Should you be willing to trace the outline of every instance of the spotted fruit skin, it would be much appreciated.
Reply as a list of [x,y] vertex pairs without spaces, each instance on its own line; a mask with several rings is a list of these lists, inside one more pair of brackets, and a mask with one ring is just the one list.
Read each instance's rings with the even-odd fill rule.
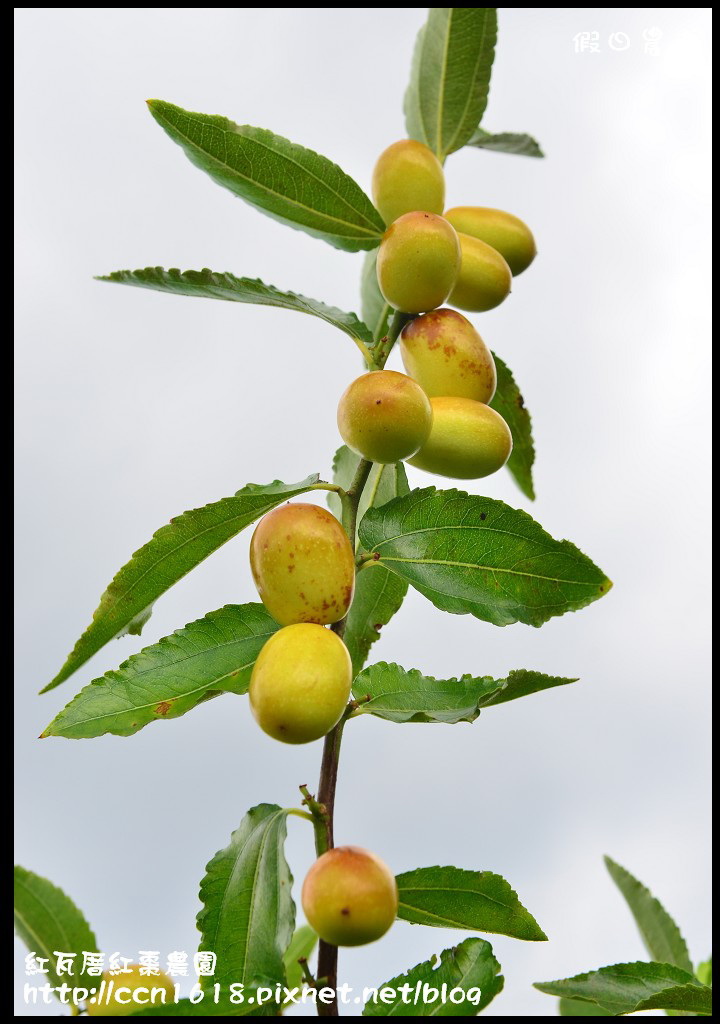
[[400,336],[400,350],[404,366],[408,373],[430,397],[444,396],[462,397],[489,404],[495,392],[497,381],[496,368],[492,354],[475,328],[460,312],[446,308],[441,308],[417,317],[405,326]]
[[404,214],[414,211],[422,211],[438,214],[443,213],[445,194],[445,180],[442,166],[433,152],[421,142],[405,139],[392,144],[380,155],[374,169],[372,180],[372,192],[374,203],[388,225]]
[[455,207],[445,213],[446,219],[454,226],[457,231],[479,239],[497,250],[507,262],[513,275],[517,276],[529,267],[537,253],[535,239],[529,228],[520,218],[501,210],[484,207]]
[[322,626],[309,623],[299,623],[284,627],[272,636],[263,647],[254,665],[249,688],[249,699],[252,713],[263,731],[275,739],[290,744],[301,744],[314,741],[327,734],[341,718],[349,699],[352,677],[352,664],[347,648],[337,634]]
[[510,430],[502,416],[489,406],[466,398],[448,397],[431,398],[433,409],[433,426],[428,440],[421,450],[409,461],[412,466],[443,476],[458,479],[478,479],[492,474],[504,466],[512,452],[513,442]]
[[353,381],[342,396],[338,408],[337,422],[340,433],[348,447],[365,459],[383,464],[395,463],[415,454],[428,438],[432,423],[432,411],[429,399],[419,384],[406,375],[395,371],[383,370],[365,374]]
[[[139,965],[128,965],[128,973],[113,974],[104,971],[100,980],[105,982],[104,997],[102,1002],[87,1000],[86,1011],[88,1016],[126,1016],[152,1006],[169,1005],[174,1002],[175,992],[173,981],[162,971],[157,975],[141,975]],[[134,1000],[133,995],[138,989],[149,990],[138,994],[139,1001]],[[110,983],[114,986],[111,992]],[[130,992],[122,992],[127,988]]]
[[483,312],[494,308],[504,301],[511,289],[512,275],[508,264],[499,252],[486,243],[467,234],[458,233],[462,255],[460,270],[456,284],[451,293],[448,301],[452,305],[466,311]]
[[422,313],[442,305],[455,286],[460,270],[461,250],[456,230],[443,217],[423,211],[415,211],[403,215],[393,222],[384,234],[378,251],[377,264],[378,283],[385,300],[395,309],[408,313]]
[[253,577],[263,603],[270,614],[281,625],[303,622],[322,624],[334,623],[345,616],[352,601],[355,577],[355,557],[348,538],[337,519],[322,507],[306,503],[291,503],[274,509],[262,518],[256,528],[250,544],[250,564]]
[[388,931],[396,917],[398,906],[398,893],[396,881],[391,871],[381,859],[369,851],[355,846],[343,846],[326,851],[312,866],[305,879],[302,890],[302,904],[307,920],[325,942],[339,946],[356,946],[376,941]]

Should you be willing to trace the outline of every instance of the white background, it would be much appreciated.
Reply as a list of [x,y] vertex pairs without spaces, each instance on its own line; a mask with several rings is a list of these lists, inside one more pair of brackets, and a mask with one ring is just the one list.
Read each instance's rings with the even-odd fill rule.
[[[247,564],[248,530],[160,600],[143,637],[116,641],[50,696],[35,694],[57,671],[117,568],[172,515],[231,493],[248,481],[293,480],[327,469],[337,443],[336,399],[358,369],[357,352],[345,336],[319,321],[288,312],[161,295],[93,282],[92,274],[150,265],[231,270],[356,310],[360,260],[265,218],[204,177],[162,132],[143,107],[148,96],[270,128],[333,158],[365,188],[379,150],[404,134],[401,110],[413,42],[424,9],[22,8],[18,10],[18,529],[17,533],[18,801],[17,858],[66,889],[90,918],[105,951],[196,949],[197,886],[205,864],[255,802],[296,803],[296,786],[317,776],[321,744],[298,748],[276,745],[253,725],[245,699],[227,696],[132,737],[77,742],[34,738],[81,686],[147,644],[224,603],[256,600]],[[507,981],[490,1015],[554,1015],[556,1004],[530,984],[645,955],[633,924],[600,859],[607,851],[650,885],[680,922],[695,961],[708,956],[708,598],[708,66],[711,44],[709,8],[500,9],[500,40],[485,128],[532,132],[548,153],[545,161],[466,150],[447,161],[448,205],[477,203],[512,210],[533,226],[540,254],[503,306],[476,319],[484,337],[514,369],[532,414],[538,455],[533,515],[556,536],[573,538],[616,582],[610,596],[537,630],[519,624],[501,630],[467,617],[446,616],[412,592],[373,654],[435,675],[497,674],[519,666],[582,678],[578,684],[491,710],[470,727],[400,727],[364,718],[347,730],[338,795],[337,840],[375,849],[397,871],[441,862],[505,874],[550,937],[548,944],[492,938]],[[355,987],[384,981],[464,936],[399,923],[381,943],[341,953],[341,977]],[[299,880],[312,860],[310,829],[291,820],[287,855]],[[505,472],[469,489],[530,508]],[[23,1007],[23,948],[17,944],[17,1015],[56,1015],[58,1007]],[[597,29],[602,52],[574,54],[573,35]],[[661,28],[660,55],[643,53],[642,31]],[[613,52],[607,36],[627,32],[631,48]],[[411,469],[414,485],[432,479]]]

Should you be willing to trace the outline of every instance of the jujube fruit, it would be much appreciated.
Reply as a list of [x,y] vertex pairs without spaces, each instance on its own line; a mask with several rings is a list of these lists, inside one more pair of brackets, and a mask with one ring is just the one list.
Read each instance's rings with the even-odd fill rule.
[[327,734],[341,718],[349,699],[352,677],[351,659],[346,646],[336,633],[322,626],[309,623],[299,623],[283,627],[265,643],[253,667],[249,689],[249,700],[253,715],[264,732],[276,739],[291,744],[300,744],[313,741]]
[[472,324],[458,311],[442,308],[419,316],[406,325],[400,336],[400,351],[405,368],[412,378],[418,382],[427,395],[463,397],[486,403],[491,400],[495,392],[497,380],[495,364],[492,354]]
[[306,503],[291,503],[275,509],[264,516],[254,531],[250,546],[250,562],[252,574],[261,599],[271,616],[282,625],[300,622],[328,624],[341,620],[349,609],[353,595],[355,575],[355,557],[348,538],[337,519],[322,507]]
[[445,185],[443,169],[435,154],[423,143],[407,139],[396,142],[383,151],[375,166],[372,179],[372,192],[374,203],[388,225],[404,214],[414,211],[424,211],[441,215],[444,207]]
[[466,398],[448,397],[431,398],[433,409],[433,426],[428,440],[421,450],[409,461],[411,465],[439,475],[459,479],[476,479],[490,475],[505,465],[512,451],[513,443],[511,432],[503,417],[487,405]]
[[402,373],[384,370],[367,373],[353,381],[340,399],[337,416],[338,428],[343,439],[350,448],[365,459],[385,464],[398,462],[417,452],[427,439],[431,429],[432,411],[429,399],[418,383]]
[[396,917],[398,906],[398,891],[394,876],[385,863],[372,852],[354,846],[344,846],[329,850],[316,860],[304,880],[302,891],[302,904],[308,922],[325,942],[338,946],[357,946],[377,940],[388,931]]
[[463,233],[458,233],[462,257],[457,281],[449,297],[450,304],[466,311],[480,312],[489,310],[497,306],[507,297],[511,288],[512,276],[509,266],[499,252],[483,241]]
[[443,217],[423,211],[415,211],[403,215],[393,222],[383,235],[377,258],[377,276],[380,289],[387,302],[394,308],[407,313],[422,313],[442,305],[454,287],[460,270],[461,250],[456,230]]
[[444,216],[458,231],[484,241],[498,251],[508,263],[513,276],[519,275],[531,264],[537,253],[534,236],[526,224],[516,216],[501,210],[483,207],[456,207],[446,212]]
[[[101,1002],[90,999],[86,1002],[86,1013],[91,1016],[125,1016],[153,1006],[163,1005],[161,996],[157,994],[153,1000],[152,990],[159,989],[166,993],[165,1005],[174,1001],[175,991],[173,982],[164,972],[154,975],[140,974],[140,965],[128,965],[127,972],[112,974],[107,971],[102,974],[101,979],[105,984],[104,998]],[[135,1001],[132,995],[137,989],[148,989],[143,993],[141,1002]],[[122,993],[122,1002],[118,1001],[118,990],[127,989],[131,991]],[[113,983],[112,995],[110,993],[109,982]]]

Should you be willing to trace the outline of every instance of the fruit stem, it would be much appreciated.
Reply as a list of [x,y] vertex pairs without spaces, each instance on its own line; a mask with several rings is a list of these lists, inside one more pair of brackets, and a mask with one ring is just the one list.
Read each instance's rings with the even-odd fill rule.
[[374,365],[377,370],[382,370],[398,337],[405,325],[415,318],[415,314],[410,314],[396,311],[390,323],[387,335],[379,341],[375,347],[374,361]]
[[299,790],[303,796],[303,802],[310,813],[306,816],[312,821],[315,834],[316,853],[319,856],[326,852],[330,845],[329,839],[328,816],[326,806],[311,795],[306,785],[301,785]]
[[328,735],[324,746],[317,800],[318,804],[323,808],[325,823],[325,849],[331,849],[334,845],[334,806],[339,763],[339,756],[345,719],[345,715]]
[[[334,846],[334,807],[342,736],[346,715],[325,737],[317,798],[308,800],[307,786],[302,791],[314,822],[316,851],[319,856]],[[342,508],[342,524],[355,551],[358,509],[364,489],[373,466],[373,462],[362,459],[359,463],[354,477],[347,491],[340,493]],[[321,940],[319,944],[317,976],[327,978],[327,986],[336,991],[338,948]],[[336,995],[330,1004],[317,1003],[318,1016],[339,1016]],[[333,625],[332,629],[338,636],[343,637],[347,621],[346,617]]]
[[[348,711],[330,733],[325,737],[317,798],[310,797],[307,787],[301,787],[308,809],[313,817],[316,851],[318,856],[334,846],[334,809],[340,750],[344,725],[349,713],[357,708],[357,703],[348,704]],[[358,507],[374,463],[361,458],[349,489],[338,491],[342,508],[342,524],[355,551]],[[319,944],[317,974],[318,978],[327,979],[326,984],[336,993],[330,1004],[317,1003],[318,1016],[339,1016],[336,991],[338,948],[321,940]],[[377,343],[372,354],[365,350],[368,368],[382,370],[403,326],[415,317],[410,314],[396,312],[393,317],[387,335]],[[347,621],[346,617],[332,626],[332,630],[340,637],[344,636]]]
[[[374,464],[370,461],[361,458],[354,477],[348,490],[339,495],[342,509],[342,524],[355,550],[357,518],[359,503],[370,473]],[[342,637],[345,630],[345,618],[331,628]]]
[[[334,846],[334,807],[339,761],[339,755],[345,719],[344,717],[325,738],[318,791],[317,802],[322,808],[325,829],[315,826],[316,850],[318,856]],[[318,951],[317,977],[327,979],[325,984],[335,992],[332,1002],[326,1004],[320,1001],[316,1004],[318,1016],[339,1016],[337,998],[337,977],[338,947],[320,940]]]

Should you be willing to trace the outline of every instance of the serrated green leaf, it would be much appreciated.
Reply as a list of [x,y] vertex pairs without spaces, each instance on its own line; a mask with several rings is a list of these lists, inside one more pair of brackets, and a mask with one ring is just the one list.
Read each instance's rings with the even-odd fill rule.
[[398,723],[437,723],[454,724],[473,721],[478,717],[482,700],[498,690],[501,683],[489,677],[473,677],[467,674],[459,679],[440,680],[424,675],[417,669],[405,670],[400,665],[381,662],[365,668],[353,681],[353,695],[357,701],[370,697],[369,701],[362,703],[358,711]]
[[642,1010],[673,1009],[693,1014],[706,1015],[712,1012],[712,990],[702,985],[692,975],[670,964],[634,962],[603,967],[595,971],[552,982],[536,983],[534,987],[547,994],[588,1001],[599,1005],[614,1015],[624,1015]]
[[544,154],[538,142],[530,135],[523,133],[490,133],[478,128],[464,145],[514,155],[520,155],[538,158],[543,158]]
[[564,998],[559,999],[559,1015],[564,1016],[612,1016],[613,1014],[599,1006],[597,1004]]
[[404,107],[407,132],[410,137],[428,145],[441,159],[464,146],[472,136],[481,120],[487,103],[497,30],[496,8],[430,8],[426,23],[419,33],[413,57],[410,83],[405,96]]
[[228,118],[190,112],[162,100],[149,100],[148,105],[152,115],[174,142],[180,145],[190,160],[219,184],[274,219],[321,239],[346,252],[376,248],[385,229],[382,218],[360,187],[337,165],[323,156],[264,129],[232,123]]
[[230,497],[183,513],[158,530],[147,544],[134,553],[130,561],[120,569],[104,593],[90,625],[80,638],[59,673],[41,692],[46,692],[63,682],[111,640],[128,632],[141,632],[130,628],[142,615],[147,622],[155,601],[175,583],[226,542],[276,506],[312,488],[319,477],[315,474],[297,484],[288,485],[278,481],[265,485],[249,484]]
[[531,419],[522,395],[511,372],[503,360],[493,353],[497,374],[497,386],[495,394],[490,404],[506,421],[511,431],[513,439],[513,449],[507,464],[508,469],[523,493],[531,500],[535,500],[535,494],[532,471],[535,458]]
[[256,1005],[257,989],[249,987],[243,990],[243,1003],[231,1001],[230,997],[221,993],[216,1002],[212,990],[205,991],[203,1000],[195,1003],[188,998],[183,998],[175,1002],[158,1005],[134,1012],[130,1016],[154,1016],[263,1016],[277,1016],[277,1004],[265,998],[266,993],[260,993],[263,1002],[260,1006]]
[[698,964],[695,973],[696,978],[703,984],[712,988],[712,958]]
[[82,913],[65,893],[46,879],[20,866],[14,866],[14,914],[15,930],[30,952],[38,958],[46,958],[48,962],[42,965],[49,972],[41,979],[49,981],[52,986],[59,986],[68,981],[68,975],[59,976],[57,972],[57,953],[76,954],[73,961],[73,974],[70,982],[73,987],[91,988],[97,981],[82,971],[83,952],[98,952],[98,945],[94,934]]
[[669,988],[657,995],[650,996],[638,1003],[636,1010],[641,1011],[660,1009],[665,1009],[667,1016],[712,1015],[712,989],[704,986],[699,989],[694,985],[686,984]]
[[206,269],[181,271],[175,268],[166,270],[161,267],[150,267],[136,270],[121,270],[97,277],[100,281],[123,284],[178,295],[207,298],[286,309],[312,315],[334,326],[355,340],[370,344],[374,340],[367,326],[353,313],[348,313],[308,297],[288,291],[282,291],[257,279],[239,278],[229,273],[219,273]]
[[273,982],[284,982],[284,956],[293,936],[295,909],[291,893],[292,877],[284,855],[287,811],[275,805],[262,804],[250,809],[232,836],[229,846],[218,852],[208,865],[199,891],[203,908],[196,919],[201,935],[200,949],[217,953],[217,965],[213,983],[225,984],[240,983],[249,984],[259,978]]
[[385,336],[388,330],[390,320],[394,310],[387,302],[380,291],[377,279],[377,250],[366,253],[364,257],[361,280],[361,317],[370,330],[375,340],[379,340]]
[[[474,1016],[479,1014],[503,988],[504,978],[499,973],[500,965],[493,955],[491,946],[485,940],[470,938],[392,979],[377,988],[377,996],[370,996],[363,1011],[365,1016]],[[440,998],[444,985],[446,993],[452,990],[463,990],[467,997],[456,1003]],[[387,995],[387,1002],[383,1000],[383,990]],[[402,990],[407,992],[407,999],[403,998]]]
[[[367,659],[372,644],[379,638],[381,630],[400,608],[408,589],[407,583],[378,563],[365,566],[357,575],[355,593],[347,618],[344,640],[351,656],[354,675],[361,670]],[[369,507],[379,507],[395,497],[410,492],[403,463],[396,465],[374,465],[364,490],[359,507],[358,523]],[[333,464],[333,479],[340,487],[349,488],[359,465],[359,457],[343,445],[336,453]],[[340,504],[336,495],[330,493],[328,501],[336,515],[340,516]]]
[[132,656],[118,668],[92,681],[54,718],[41,737],[57,736],[72,739],[91,738],[107,734],[130,736],[150,723],[179,717],[209,697],[225,692],[240,694],[247,692],[253,665],[266,641],[279,627],[260,603],[229,605],[187,625],[170,636]]
[[396,876],[399,893],[398,917],[411,923],[438,927],[461,928],[467,930],[502,934],[529,941],[545,941],[547,937],[532,916],[520,902],[516,893],[504,878],[489,871],[478,872],[449,866],[435,866],[416,869]]
[[606,855],[604,861],[610,875],[625,899],[639,929],[645,948],[653,961],[672,964],[693,975],[693,968],[686,943],[677,925],[661,904],[644,885],[620,865]]
[[371,697],[357,710],[397,723],[437,723],[452,724],[475,721],[482,709],[539,691],[577,681],[573,679],[554,677],[526,670],[512,671],[505,680],[467,675],[451,679],[437,679],[425,675],[415,669],[407,670],[398,665],[379,662],[364,669],[353,681],[353,694],[356,700]]
[[302,959],[308,960],[312,954],[318,942],[318,935],[310,925],[305,924],[297,928],[293,936],[290,944],[283,957],[287,988],[291,990],[302,986],[304,978],[302,969],[298,961]]
[[584,607],[608,592],[612,584],[591,560],[569,541],[556,541],[525,512],[513,509],[502,502],[456,490],[439,491],[432,487],[413,491],[378,508],[369,509],[360,524],[359,535],[364,548],[380,555],[380,563],[402,577],[442,610],[458,614],[469,614],[500,626],[518,622],[538,626],[554,616]]
[[577,682],[578,678],[570,677],[555,677],[530,670],[511,670],[506,679],[498,681],[502,684],[496,691],[490,693],[480,706],[481,710],[555,687]]
[[398,576],[390,572],[379,564],[366,566],[357,578],[355,594],[348,616],[344,638],[352,659],[353,674],[357,674],[366,662],[372,645],[380,638],[382,628],[387,625],[401,607],[408,590],[408,584]]

